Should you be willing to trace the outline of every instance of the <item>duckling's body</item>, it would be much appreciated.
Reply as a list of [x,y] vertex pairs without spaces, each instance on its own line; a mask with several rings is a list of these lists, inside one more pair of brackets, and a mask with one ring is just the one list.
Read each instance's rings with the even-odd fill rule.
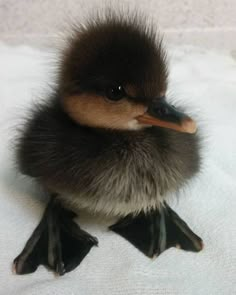
[[110,16],[103,20],[99,19],[88,24],[87,28],[81,28],[70,41],[59,67],[58,85],[53,95],[43,104],[34,110],[21,135],[17,149],[17,161],[21,172],[34,178],[51,194],[51,199],[38,226],[30,238],[21,254],[16,258],[14,263],[16,272],[21,274],[35,271],[39,264],[44,264],[60,275],[72,270],[81,262],[93,246],[97,245],[97,239],[84,231],[73,220],[76,212],[83,210],[106,215],[119,216],[121,219],[109,228],[124,237],[145,254],[150,257],[160,254],[170,247],[176,246],[191,251],[200,251],[203,243],[166,203],[168,194],[176,191],[198,172],[200,163],[199,144],[194,121],[184,113],[177,110],[166,102],[167,79],[168,75],[165,53],[155,33],[136,17],[126,18]]
[[23,173],[37,178],[40,183],[51,190],[59,193],[59,197],[63,203],[73,210],[85,209],[93,213],[99,213],[116,216],[125,216],[130,213],[147,212],[151,209],[157,209],[161,207],[169,192],[175,192],[199,170],[198,139],[196,135],[176,132],[155,127],[142,130],[107,130],[95,128],[91,128],[74,123],[57,103],[57,96],[52,104],[43,106],[34,114],[34,118],[30,123],[27,130],[24,134],[24,139],[19,150],[20,165]]

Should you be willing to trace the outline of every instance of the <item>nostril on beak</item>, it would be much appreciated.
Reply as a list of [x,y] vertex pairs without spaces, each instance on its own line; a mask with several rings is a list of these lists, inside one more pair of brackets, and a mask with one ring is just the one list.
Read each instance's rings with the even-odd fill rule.
[[158,115],[159,116],[165,116],[169,114],[169,111],[167,107],[163,106],[158,106],[154,107],[154,113]]

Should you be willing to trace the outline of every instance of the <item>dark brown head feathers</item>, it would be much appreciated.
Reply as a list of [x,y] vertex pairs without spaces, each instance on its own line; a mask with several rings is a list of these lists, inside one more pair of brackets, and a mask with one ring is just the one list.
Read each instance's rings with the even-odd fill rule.
[[144,18],[136,15],[131,15],[127,17],[118,16],[112,13],[104,17],[98,17],[89,22],[84,26],[76,28],[67,48],[64,52],[60,74],[60,91],[69,95],[74,95],[80,92],[86,92],[90,91],[103,93],[109,86],[114,84],[131,85],[135,87],[140,97],[154,97],[165,91],[167,86],[167,69],[165,53],[162,45],[162,41],[156,29],[147,23]]

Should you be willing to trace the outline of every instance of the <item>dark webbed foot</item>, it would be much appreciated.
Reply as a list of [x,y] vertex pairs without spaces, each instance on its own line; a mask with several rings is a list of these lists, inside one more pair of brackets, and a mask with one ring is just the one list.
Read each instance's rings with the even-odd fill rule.
[[88,253],[92,247],[97,245],[98,243],[97,239],[81,229],[72,219],[77,215],[73,212],[63,208],[56,200],[52,199],[49,203],[40,222],[27,242],[22,252],[14,259],[14,271],[18,274],[25,274],[34,272],[40,264],[44,265],[55,272],[56,274],[61,275],[72,270],[77,267]]
[[203,243],[202,239],[193,232],[189,227],[186,222],[184,222],[166,203],[166,207],[165,209],[167,213],[167,218],[165,218],[166,222],[167,234],[167,248],[174,247],[180,248],[187,251],[197,252],[201,251],[203,247]]
[[143,212],[136,216],[130,215],[120,220],[115,224],[109,227],[110,229],[124,237],[126,239],[142,252],[149,257],[157,256],[170,247],[174,247],[181,248],[187,251],[199,252],[203,248],[203,244],[201,238],[197,236],[179,216],[166,204],[160,211],[152,211],[145,214]]

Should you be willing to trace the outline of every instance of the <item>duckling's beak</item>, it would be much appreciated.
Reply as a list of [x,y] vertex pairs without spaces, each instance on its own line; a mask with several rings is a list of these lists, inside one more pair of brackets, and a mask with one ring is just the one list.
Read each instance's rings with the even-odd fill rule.
[[165,98],[160,98],[158,99],[154,99],[149,106],[147,112],[140,116],[136,118],[139,123],[167,128],[175,130],[180,132],[191,133],[195,133],[197,129],[196,123],[189,116],[182,112],[178,111],[175,107],[171,105],[166,102]]

